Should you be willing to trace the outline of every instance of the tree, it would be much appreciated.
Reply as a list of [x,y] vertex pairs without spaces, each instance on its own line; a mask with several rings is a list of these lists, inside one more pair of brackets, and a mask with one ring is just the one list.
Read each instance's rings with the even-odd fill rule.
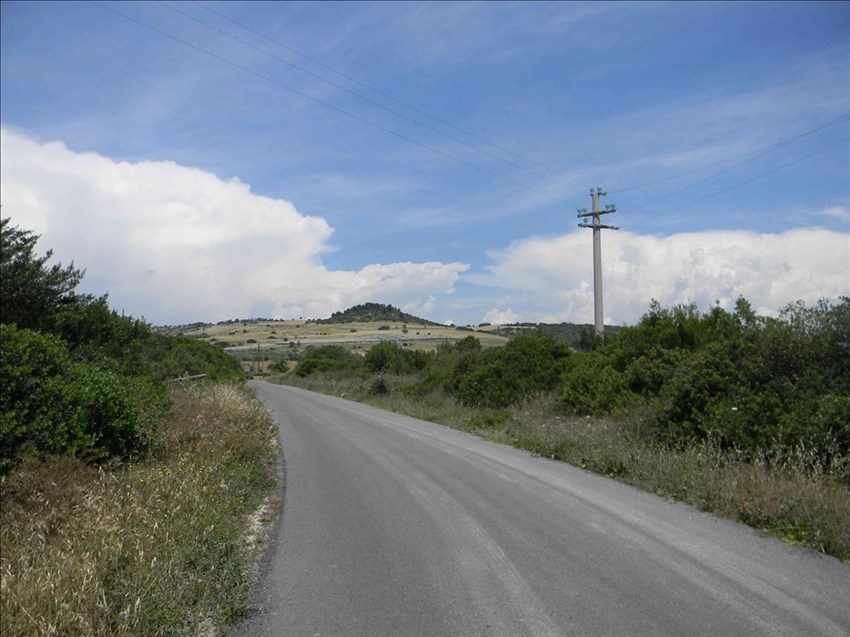
[[31,232],[10,226],[10,218],[0,220],[0,323],[15,324],[20,328],[41,329],[51,329],[58,314],[65,309],[90,300],[89,296],[75,294],[75,290],[85,273],[71,265],[64,267],[60,264],[46,265],[52,256],[52,249],[40,257],[35,254],[35,247],[39,237]]

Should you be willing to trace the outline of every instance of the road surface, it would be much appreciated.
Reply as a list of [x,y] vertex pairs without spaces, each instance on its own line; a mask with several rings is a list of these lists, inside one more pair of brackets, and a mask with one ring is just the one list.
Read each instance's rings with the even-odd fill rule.
[[251,384],[280,424],[286,475],[284,506],[256,602],[261,609],[234,627],[231,637],[294,636],[451,636],[736,635],[850,635],[850,565],[761,536],[757,532],[562,463],[542,459],[447,428],[332,397],[257,381]]

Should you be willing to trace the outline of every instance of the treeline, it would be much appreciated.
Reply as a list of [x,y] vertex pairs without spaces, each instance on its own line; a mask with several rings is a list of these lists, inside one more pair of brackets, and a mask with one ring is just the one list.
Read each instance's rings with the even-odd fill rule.
[[[587,350],[596,346],[596,337],[593,325],[568,323],[564,322],[551,324],[519,323],[511,325],[499,326],[494,333],[504,336],[513,337],[536,330],[540,333],[552,336],[557,340],[568,344],[580,350]],[[605,326],[605,333],[610,338],[616,336],[623,327],[617,326]]]
[[307,321],[319,324],[334,324],[358,322],[364,322],[387,321],[426,325],[440,325],[433,322],[404,312],[394,306],[370,302],[350,307],[343,311],[334,312],[328,319],[312,319]]
[[843,297],[836,303],[824,301],[808,306],[800,302],[788,306],[775,318],[757,316],[745,299],[739,299],[733,312],[716,306],[702,313],[694,304],[664,308],[655,302],[636,326],[623,328],[605,344],[588,340],[587,351],[576,351],[542,331],[522,333],[503,347],[484,349],[474,335],[429,353],[404,348],[388,342],[377,344],[362,358],[339,346],[308,347],[294,371],[296,375],[329,374],[358,374],[370,378],[372,393],[394,392],[387,374],[410,377],[396,389],[419,397],[441,395],[469,406],[499,410],[545,393],[555,393],[563,410],[580,415],[608,415],[632,420],[636,434],[680,448],[706,439],[747,459],[806,447],[815,463],[850,453],[850,298]]
[[85,273],[72,265],[50,264],[51,250],[40,256],[34,251],[39,237],[32,232],[11,226],[9,218],[0,221],[0,377],[0,472],[7,473],[25,453],[53,454],[76,453],[95,460],[111,457],[127,458],[145,452],[152,432],[168,402],[163,380],[184,375],[206,374],[213,379],[235,379],[243,377],[239,363],[214,346],[193,339],[155,334],[146,322],[122,316],[109,308],[106,296],[97,297],[75,291]]

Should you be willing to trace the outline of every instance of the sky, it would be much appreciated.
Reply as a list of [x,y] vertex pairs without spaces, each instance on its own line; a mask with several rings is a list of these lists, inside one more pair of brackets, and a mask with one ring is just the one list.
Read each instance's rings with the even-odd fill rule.
[[593,322],[592,231],[578,227],[577,209],[591,207],[589,188],[604,188],[603,204],[617,207],[601,220],[620,229],[601,231],[606,324],[634,325],[656,299],[665,307],[683,303],[731,308],[742,295],[763,315],[775,315],[788,303],[850,296],[850,2],[567,3],[409,2],[4,2],[0,3],[0,195],[3,217],[42,236],[38,248],[87,272],[79,291],[108,295],[112,308],[159,325],[244,318],[320,318],[363,302],[388,303],[430,320],[458,323]]

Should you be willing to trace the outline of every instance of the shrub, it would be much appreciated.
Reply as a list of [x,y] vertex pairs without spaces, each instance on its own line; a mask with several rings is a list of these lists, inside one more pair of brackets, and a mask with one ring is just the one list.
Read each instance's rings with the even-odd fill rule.
[[385,395],[389,393],[390,389],[383,376],[379,376],[373,380],[368,390],[368,394],[373,396],[378,395]]
[[784,308],[777,319],[757,317],[745,299],[739,299],[733,314],[717,306],[702,314],[693,305],[664,309],[655,302],[637,326],[623,329],[596,357],[576,356],[565,377],[564,400],[567,405],[588,413],[605,413],[631,401],[642,400],[653,414],[648,419],[657,438],[678,444],[710,438],[725,448],[733,448],[751,459],[765,453],[784,453],[802,443],[824,460],[850,452],[850,406],[850,359],[845,352],[850,337],[850,299],[843,297],[837,305],[823,300],[810,308],[798,302]]
[[333,370],[355,369],[361,365],[361,359],[340,345],[331,345],[315,346],[311,345],[306,348],[296,369],[296,375],[304,377],[317,372],[325,372]]
[[[148,382],[123,379],[112,372],[103,370],[90,363],[73,361],[64,343],[54,336],[0,324],[0,373],[4,380],[0,390],[0,469],[5,472],[12,467],[21,453],[30,450],[42,453],[80,453],[126,457],[143,450],[156,408],[163,401]],[[148,406],[148,419],[141,408],[142,404]]]
[[534,394],[552,389],[557,383],[561,373],[564,369],[569,352],[568,348],[551,337],[538,335],[523,335],[508,342],[504,347],[487,350],[476,356],[467,356],[461,359],[456,367],[452,385],[460,401],[467,405],[502,407],[518,402]]
[[429,359],[428,355],[423,352],[415,350],[405,350],[390,342],[382,342],[373,346],[366,354],[364,358],[366,369],[373,373],[381,373],[389,371],[399,374],[408,374],[416,370],[423,370],[426,366]]
[[572,356],[562,377],[562,402],[568,408],[580,414],[602,414],[610,412],[627,401],[625,376],[612,366],[610,359],[604,352],[595,351]]
[[468,335],[454,344],[455,349],[459,351],[479,351],[483,348],[480,341],[476,336]]

